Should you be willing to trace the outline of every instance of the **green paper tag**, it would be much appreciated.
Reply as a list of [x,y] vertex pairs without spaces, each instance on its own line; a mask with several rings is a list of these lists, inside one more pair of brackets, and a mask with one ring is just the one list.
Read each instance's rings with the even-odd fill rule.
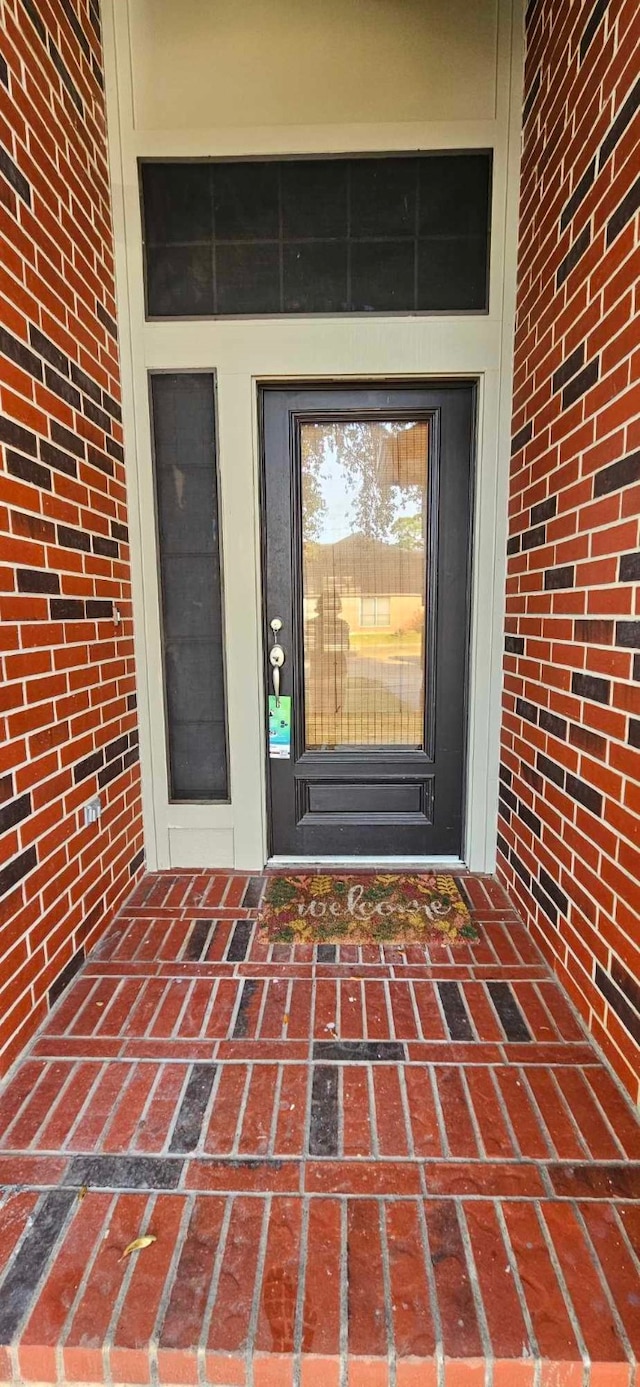
[[270,695],[268,711],[269,715],[269,755],[271,759],[290,759],[291,753],[291,696],[281,696],[277,701],[275,695]]

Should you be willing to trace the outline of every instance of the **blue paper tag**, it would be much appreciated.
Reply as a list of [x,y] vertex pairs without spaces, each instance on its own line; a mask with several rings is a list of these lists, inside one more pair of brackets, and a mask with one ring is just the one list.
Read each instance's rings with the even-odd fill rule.
[[291,696],[281,696],[277,701],[275,695],[270,695],[268,711],[269,717],[269,755],[271,759],[290,759],[291,753]]

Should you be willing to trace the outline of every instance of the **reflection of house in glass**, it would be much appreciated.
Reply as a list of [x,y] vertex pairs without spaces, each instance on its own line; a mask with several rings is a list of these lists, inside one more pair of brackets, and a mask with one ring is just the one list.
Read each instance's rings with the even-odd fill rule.
[[355,535],[331,545],[316,545],[312,560],[308,563],[304,602],[305,622],[313,615],[313,604],[321,593],[335,593],[341,600],[341,616],[347,622],[352,636],[373,631],[396,635],[422,631],[424,617],[424,551],[406,549],[361,535]]
[[[332,438],[315,439],[303,458],[308,470],[313,462],[313,509],[314,537],[304,538],[304,567],[305,689],[307,745],[423,745],[424,632],[425,628],[427,425],[362,423],[332,426]],[[367,523],[376,533],[363,533]]]

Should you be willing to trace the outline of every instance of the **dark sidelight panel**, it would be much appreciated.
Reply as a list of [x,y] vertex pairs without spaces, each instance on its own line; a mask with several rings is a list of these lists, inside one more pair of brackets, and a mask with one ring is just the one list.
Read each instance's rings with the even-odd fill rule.
[[452,152],[346,158],[141,163],[147,307],[148,317],[482,311],[487,310],[491,171],[490,151]]
[[150,376],[153,435],[157,528],[162,604],[162,633],[170,798],[174,802],[204,802],[228,799],[227,742],[214,398],[214,376],[209,373],[163,373]]

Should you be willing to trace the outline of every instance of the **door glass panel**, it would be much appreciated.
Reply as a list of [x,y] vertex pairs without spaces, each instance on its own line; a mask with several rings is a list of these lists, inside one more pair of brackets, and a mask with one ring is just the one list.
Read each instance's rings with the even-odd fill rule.
[[400,746],[422,750],[424,741],[428,461],[428,423],[424,421],[365,421],[303,423],[301,433],[305,735],[307,750],[368,746]]

